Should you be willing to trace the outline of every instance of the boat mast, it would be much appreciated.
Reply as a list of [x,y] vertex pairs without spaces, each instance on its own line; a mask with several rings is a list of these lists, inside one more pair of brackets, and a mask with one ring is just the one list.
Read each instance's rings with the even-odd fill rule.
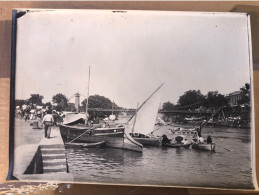
[[133,136],[135,124],[136,122],[138,109],[139,104],[137,102],[137,106],[134,120],[132,130],[132,136]]
[[89,98],[89,93],[90,79],[90,65],[89,68],[89,75],[88,80],[87,91],[87,95],[86,108],[85,113],[86,111],[86,115],[85,126],[87,124],[89,116],[88,112]]
[[113,116],[114,106],[114,101],[113,99],[112,106],[112,114]]

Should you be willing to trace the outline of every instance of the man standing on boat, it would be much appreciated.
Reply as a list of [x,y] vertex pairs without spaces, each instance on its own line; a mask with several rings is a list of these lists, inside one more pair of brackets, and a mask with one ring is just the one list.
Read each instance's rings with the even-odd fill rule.
[[203,127],[203,126],[205,123],[206,122],[202,122],[199,126],[200,127],[196,127],[196,132],[194,136],[194,137],[197,141],[199,143],[204,143],[204,140],[202,136],[201,131]]
[[210,135],[208,135],[207,140],[207,144],[212,144],[212,139]]
[[49,109],[47,112],[47,115],[44,116],[42,122],[42,124],[44,124],[45,133],[45,137],[49,139],[50,137],[51,130],[50,126],[53,125],[54,121],[53,116],[52,118],[51,112]]

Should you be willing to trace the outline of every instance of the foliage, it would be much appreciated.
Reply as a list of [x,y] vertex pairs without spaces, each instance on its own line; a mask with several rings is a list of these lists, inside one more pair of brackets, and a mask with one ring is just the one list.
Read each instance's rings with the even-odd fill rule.
[[240,89],[242,95],[241,100],[238,101],[239,104],[250,104],[250,85],[251,84],[247,83],[242,87]]
[[[97,95],[92,95],[94,96],[89,96],[89,102],[88,107],[91,108],[110,109],[112,109],[113,103],[110,99],[103,96]],[[84,107],[84,109],[87,101],[85,98],[82,103],[82,104]],[[114,109],[119,108],[114,102]]]
[[26,103],[26,100],[18,99],[16,100],[15,101],[15,107],[17,106],[21,106],[20,107]]
[[186,109],[191,108],[198,108],[205,100],[205,96],[202,94],[201,94],[200,90],[191,90],[187,91],[181,96],[179,98],[178,102],[177,102],[180,107],[186,107]]
[[28,99],[29,103],[38,105],[42,105],[42,100],[44,97],[38,94],[31,94],[31,97]]
[[172,103],[168,101],[168,102],[163,103],[162,110],[168,110],[166,111],[170,110],[173,110],[175,107],[176,106]]
[[47,108],[48,106],[48,109],[52,109],[52,105],[51,102],[48,102],[44,104],[44,107]]
[[250,85],[251,84],[247,83],[242,87],[240,89],[241,93],[244,94],[249,94],[250,92]]
[[55,95],[52,97],[52,102],[55,104],[57,104],[55,107],[56,110],[59,111],[63,111],[67,106],[68,108],[68,100],[66,96],[61,93],[59,93]]
[[228,105],[228,101],[226,97],[223,95],[219,93],[217,92],[219,91],[209,91],[207,95],[204,104],[205,107],[210,109],[212,110],[216,110],[222,106],[226,106]]
[[[112,109],[112,106],[115,110],[116,109],[120,108],[114,103],[114,106],[113,103],[110,99],[103,96],[97,95],[92,95],[94,96],[89,96],[89,101],[88,108],[92,108],[107,109]],[[90,117],[97,117],[95,116],[103,117],[108,116],[112,113],[110,112],[96,112],[93,111],[89,112]],[[82,104],[85,111],[87,100],[87,99],[84,99],[82,102]]]

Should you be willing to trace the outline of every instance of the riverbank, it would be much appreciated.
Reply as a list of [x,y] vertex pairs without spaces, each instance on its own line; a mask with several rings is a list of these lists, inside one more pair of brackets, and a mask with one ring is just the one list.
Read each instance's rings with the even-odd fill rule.
[[30,180],[45,181],[54,179],[58,181],[73,181],[73,176],[69,172],[67,165],[65,153],[65,149],[64,144],[59,131],[59,127],[52,127],[50,139],[44,138],[44,129],[40,127],[41,128],[34,128],[30,124],[37,121],[25,121],[19,118],[15,118],[15,137],[14,164],[14,168],[13,175],[20,180]]

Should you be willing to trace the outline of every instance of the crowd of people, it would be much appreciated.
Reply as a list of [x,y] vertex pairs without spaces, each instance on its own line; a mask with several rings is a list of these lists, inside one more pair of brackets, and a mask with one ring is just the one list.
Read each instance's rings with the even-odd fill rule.
[[56,111],[54,110],[38,108],[37,107],[33,109],[27,108],[25,109],[21,108],[17,108],[16,111],[16,117],[20,118],[23,120],[33,122],[31,121],[36,121],[40,122],[41,126],[45,125],[44,126],[45,134],[45,138],[50,138],[51,128],[51,126],[57,126],[61,123],[63,122],[63,118],[65,117],[65,113]]
[[[205,141],[203,137],[202,138],[201,130],[202,132],[202,128],[203,122],[200,126],[195,128],[195,132],[191,142],[194,143],[202,144],[206,143],[208,144],[212,144],[212,139],[210,135],[208,135]],[[179,144],[190,144],[190,142],[182,136],[179,136],[175,137],[175,140],[172,140],[168,138],[164,133],[162,136],[162,144],[170,144],[174,143]]]
[[44,109],[40,108],[30,109],[26,108],[28,109],[17,108],[19,109],[16,109],[16,117],[18,117],[25,120],[25,121],[32,120],[37,120],[41,122],[42,122],[43,119],[45,115],[47,115],[49,113],[51,114],[54,120],[53,123],[53,125],[57,126],[62,122],[64,117],[65,117],[65,113],[56,111],[57,110]]

